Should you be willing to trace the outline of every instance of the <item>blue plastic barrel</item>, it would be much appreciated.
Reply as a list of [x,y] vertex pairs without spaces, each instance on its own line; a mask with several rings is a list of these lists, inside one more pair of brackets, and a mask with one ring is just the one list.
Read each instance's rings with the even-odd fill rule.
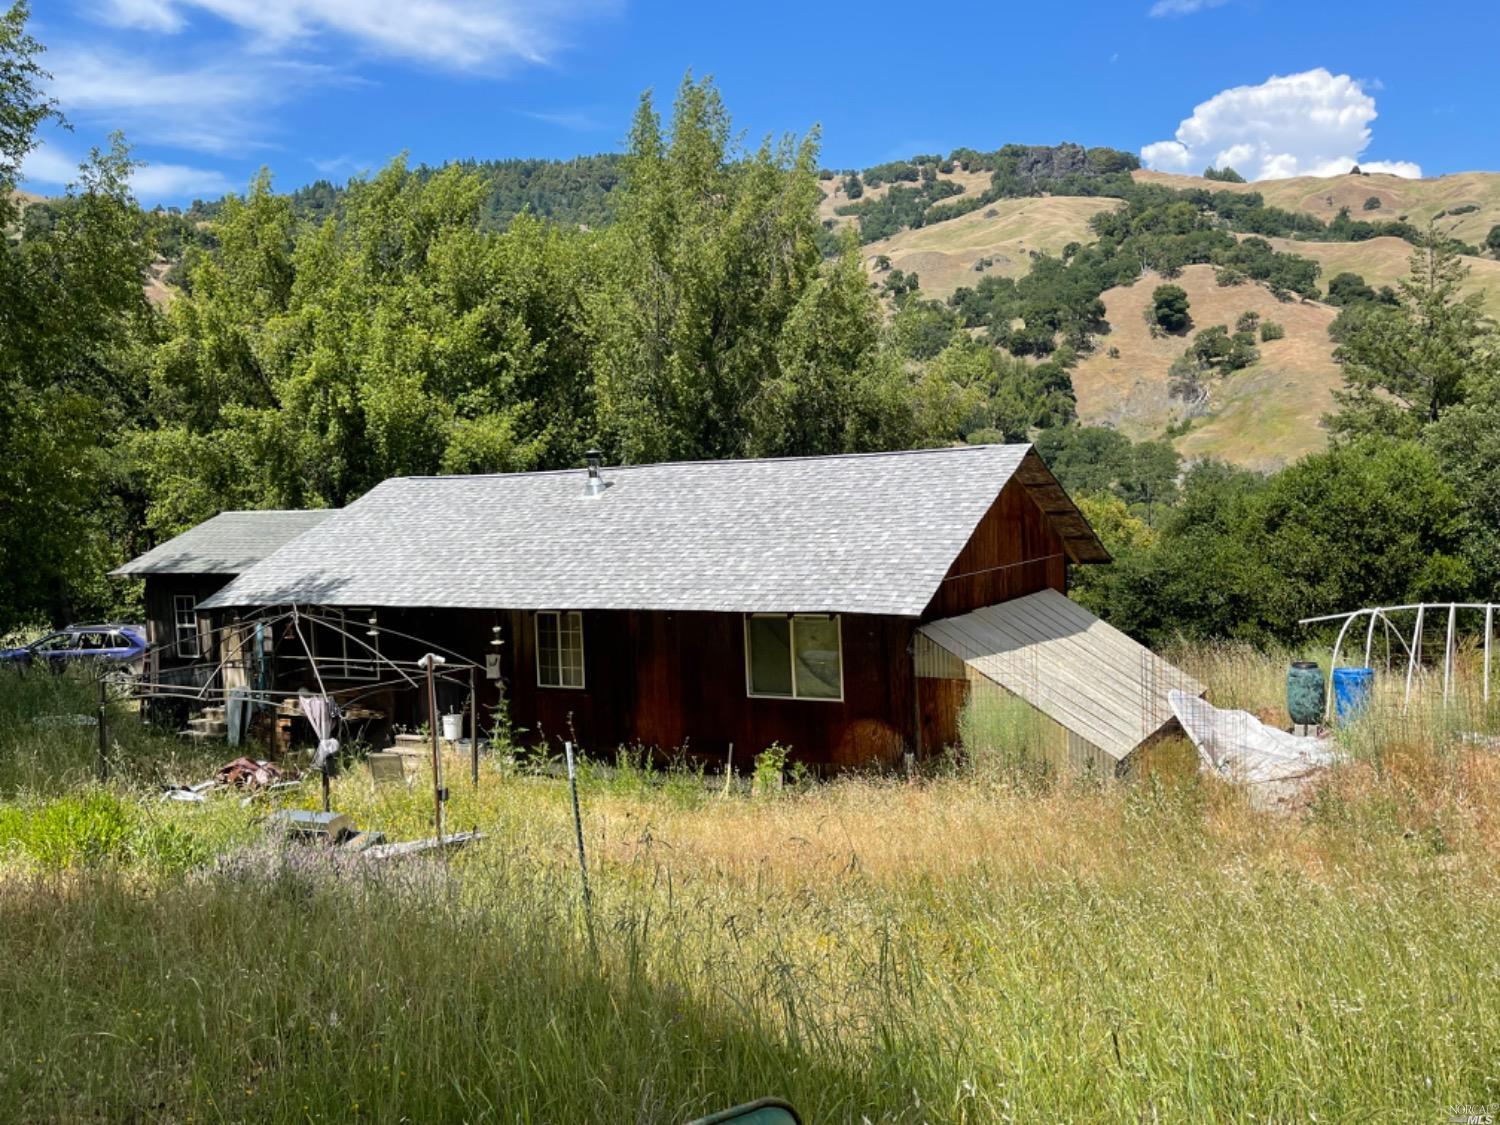
[[1341,720],[1353,718],[1370,703],[1374,674],[1373,669],[1368,667],[1344,667],[1333,670],[1332,679],[1336,716]]

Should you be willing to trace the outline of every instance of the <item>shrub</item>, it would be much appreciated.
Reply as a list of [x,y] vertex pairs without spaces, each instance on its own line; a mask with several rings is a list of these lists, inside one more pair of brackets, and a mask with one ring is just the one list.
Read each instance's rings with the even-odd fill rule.
[[1260,338],[1263,343],[1284,338],[1286,333],[1283,325],[1277,322],[1267,320],[1262,322],[1260,326]]
[[1371,211],[1380,209],[1382,205],[1381,199],[1377,196],[1371,195],[1363,202],[1363,210],[1367,211]]

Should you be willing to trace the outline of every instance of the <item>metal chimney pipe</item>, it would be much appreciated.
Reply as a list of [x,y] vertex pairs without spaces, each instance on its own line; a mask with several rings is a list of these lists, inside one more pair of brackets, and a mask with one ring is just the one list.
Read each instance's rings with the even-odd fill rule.
[[599,473],[603,454],[598,449],[591,449],[586,452],[587,476],[584,492],[585,497],[599,497],[608,486]]

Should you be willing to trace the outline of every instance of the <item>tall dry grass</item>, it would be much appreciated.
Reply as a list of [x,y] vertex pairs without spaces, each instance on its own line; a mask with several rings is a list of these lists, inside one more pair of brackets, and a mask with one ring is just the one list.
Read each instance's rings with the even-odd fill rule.
[[[18,1120],[342,1120],[673,1121],[767,1092],[790,1097],[810,1121],[1441,1119],[1449,1104],[1500,1102],[1500,978],[1496,753],[1408,712],[1409,726],[1367,735],[1292,815],[1257,812],[1240,791],[1187,774],[1105,786],[962,769],[914,782],[870,777],[790,788],[778,796],[725,795],[693,774],[586,768],[582,788],[596,943],[583,919],[567,789],[559,780],[487,765],[477,787],[450,761],[450,828],[481,827],[490,838],[450,859],[387,870],[271,842],[256,807],[162,805],[147,794],[159,765],[103,788],[81,781],[65,794],[11,794],[0,817],[0,1101]],[[76,852],[28,828],[62,802],[107,801],[202,848],[185,860],[136,843]],[[357,768],[334,781],[335,806],[402,839],[430,832],[429,779],[380,790]],[[1279,671],[1227,650],[1202,654],[1196,675],[1218,663],[1247,706],[1273,706]]]

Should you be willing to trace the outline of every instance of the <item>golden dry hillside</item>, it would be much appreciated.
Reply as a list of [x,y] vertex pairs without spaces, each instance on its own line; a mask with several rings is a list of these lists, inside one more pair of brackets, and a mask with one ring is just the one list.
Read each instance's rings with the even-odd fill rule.
[[[970,286],[989,274],[1017,277],[1028,272],[1033,252],[1058,255],[1069,242],[1088,242],[1093,238],[1087,220],[1099,211],[1120,205],[1117,200],[1079,197],[1034,197],[1000,200],[968,214],[868,244],[861,251],[868,267],[882,254],[890,258],[892,267],[919,274],[923,293],[944,300],[959,286]],[[986,259],[990,262],[980,271],[974,267]]]
[[[1500,222],[1500,174],[1471,172],[1417,180],[1384,174],[1345,175],[1330,177],[1299,177],[1242,184],[1225,183],[1196,177],[1140,170],[1133,174],[1138,182],[1158,183],[1178,189],[1195,188],[1260,193],[1268,205],[1305,212],[1325,221],[1333,219],[1341,207],[1348,207],[1354,219],[1386,220],[1403,219],[1422,228],[1432,218],[1441,232],[1475,245],[1482,244],[1491,227]],[[1382,201],[1379,209],[1364,210],[1364,203],[1373,196]],[[1469,207],[1476,209],[1455,215],[1452,211]]]
[[[1313,259],[1322,267],[1321,286],[1326,289],[1328,280],[1341,272],[1355,272],[1373,286],[1392,285],[1409,274],[1408,261],[1413,248],[1407,241],[1393,237],[1383,237],[1360,242],[1324,243],[1275,238],[1267,240],[1278,249]],[[1481,293],[1485,309],[1492,316],[1500,315],[1500,260],[1465,256],[1461,259],[1470,271],[1465,291]]]
[[[1195,330],[1221,323],[1230,328],[1243,311],[1253,311],[1286,327],[1285,338],[1260,345],[1259,362],[1213,384],[1205,411],[1174,444],[1187,457],[1213,456],[1255,468],[1273,468],[1323,446],[1326,437],[1319,420],[1333,405],[1331,393],[1341,382],[1327,330],[1338,309],[1314,301],[1281,303],[1259,284],[1218,287],[1209,266],[1193,266],[1178,281],[1189,293]],[[861,255],[874,276],[876,259],[884,254],[894,268],[919,274],[923,294],[940,300],[990,274],[1017,277],[1026,273],[1036,253],[1059,254],[1067,242],[1092,240],[1088,218],[1118,202],[1104,197],[1040,197],[1001,200],[963,216],[866,244]],[[1196,177],[1138,171],[1136,181],[1174,187],[1261,193],[1268,204],[1330,220],[1345,206],[1355,219],[1403,219],[1420,227],[1435,218],[1439,231],[1479,246],[1500,218],[1500,174],[1468,173],[1422,180],[1372,174],[1228,184]],[[1184,417],[1185,404],[1170,397],[1168,369],[1186,348],[1192,336],[1150,338],[1142,312],[1160,278],[1153,276],[1103,294],[1110,331],[1072,374],[1083,423],[1112,425],[1135,439],[1157,437]],[[1321,284],[1342,271],[1358,273],[1372,286],[1391,285],[1407,274],[1412,245],[1396,237],[1344,243],[1270,239],[1275,248],[1313,259],[1322,267]],[[1491,315],[1500,316],[1500,260],[1470,256],[1468,292],[1480,292]],[[954,173],[969,193],[983,191],[989,178],[983,173]],[[846,201],[841,194],[824,199],[825,218]],[[1380,199],[1379,208],[1363,208],[1371,196]]]
[[1286,338],[1260,344],[1260,361],[1226,378],[1212,380],[1206,410],[1175,444],[1185,457],[1215,457],[1254,468],[1273,469],[1322,446],[1326,439],[1318,421],[1333,405],[1332,392],[1341,382],[1326,330],[1337,310],[1317,302],[1279,301],[1261,285],[1218,286],[1211,266],[1190,266],[1173,282],[1188,292],[1193,325],[1185,335],[1151,336],[1143,315],[1153,290],[1163,280],[1151,274],[1130,286],[1111,289],[1103,295],[1111,331],[1072,373],[1083,423],[1111,425],[1134,439],[1156,437],[1183,418],[1186,405],[1170,397],[1168,368],[1185,350],[1194,332],[1220,323],[1231,330],[1240,314],[1250,310],[1285,327]]

